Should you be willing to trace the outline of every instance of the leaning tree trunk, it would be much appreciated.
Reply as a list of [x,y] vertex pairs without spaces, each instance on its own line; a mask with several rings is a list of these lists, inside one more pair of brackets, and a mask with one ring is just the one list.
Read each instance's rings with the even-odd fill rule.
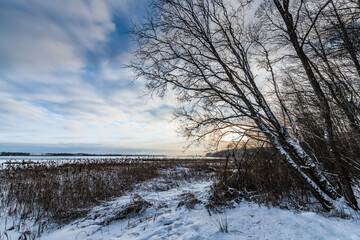
[[345,168],[343,167],[341,158],[336,145],[335,142],[332,123],[330,108],[329,104],[322,89],[313,72],[309,61],[298,40],[298,38],[291,14],[288,10],[288,0],[286,6],[283,7],[278,0],[273,0],[286,26],[288,35],[291,43],[295,50],[297,55],[300,60],[309,81],[314,91],[316,97],[319,102],[319,107],[322,119],[323,119],[324,133],[324,139],[326,140],[328,151],[330,156],[334,161],[334,167],[337,174],[337,184],[339,187],[339,194],[345,197],[351,207],[358,210],[358,204],[353,192],[348,174]]
[[[314,196],[327,211],[335,208],[334,202],[339,196],[335,189],[315,163],[315,161],[303,150],[301,146],[294,141],[288,136],[280,137],[278,133],[276,134],[272,133],[261,120],[258,119],[256,122],[259,127],[264,133],[272,144],[279,152],[279,153],[285,157],[285,161],[289,167],[293,169],[294,172],[299,178],[302,181],[307,185]],[[287,135],[286,129],[284,131],[285,135]]]

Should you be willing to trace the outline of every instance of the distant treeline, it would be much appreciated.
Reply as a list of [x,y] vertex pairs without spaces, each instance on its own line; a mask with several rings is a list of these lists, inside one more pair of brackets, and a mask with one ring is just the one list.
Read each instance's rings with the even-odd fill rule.
[[[212,153],[208,153],[207,152],[206,157],[224,157],[224,158],[228,156],[233,157],[240,158],[244,155],[244,151],[245,151],[242,147],[241,149],[237,149],[223,150]],[[253,148],[248,148],[245,153],[245,154],[249,155],[249,154],[251,155],[261,151],[269,152],[270,154],[277,151],[270,147],[261,147],[263,148],[257,147],[251,147]]]
[[157,157],[161,156],[162,157],[167,155],[159,155],[141,154],[98,154],[80,153],[50,153],[38,154],[34,154],[23,152],[1,152],[1,156],[157,156]]
[[240,157],[243,153],[243,149],[236,149],[232,150],[223,150],[212,153],[208,153],[207,152],[206,157],[226,157],[230,155],[230,156],[234,156],[232,155],[235,154],[235,157]]
[[167,156],[165,155],[160,155],[142,154],[98,154],[80,153],[48,153],[44,154],[39,154],[42,156],[76,156]]
[[1,152],[1,156],[27,156],[31,155],[30,153],[22,152]]

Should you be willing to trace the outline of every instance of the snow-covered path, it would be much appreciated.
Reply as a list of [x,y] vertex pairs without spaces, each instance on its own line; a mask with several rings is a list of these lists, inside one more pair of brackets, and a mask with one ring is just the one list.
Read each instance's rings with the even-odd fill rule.
[[[126,219],[114,221],[105,226],[100,224],[116,215],[116,211],[130,201],[130,196],[123,196],[116,200],[95,208],[86,218],[78,220],[60,229],[43,234],[42,239],[53,240],[86,239],[90,240],[101,239],[141,239],[146,240],[157,239],[185,239],[192,240],[211,239],[215,240],[224,239],[288,239],[322,239],[331,240],[360,239],[360,220],[347,220],[335,218],[326,218],[314,213],[295,213],[291,211],[274,208],[259,207],[255,204],[243,203],[236,207],[211,216],[202,204],[196,205],[194,210],[189,210],[184,206],[178,207],[179,202],[183,199],[182,194],[187,193],[193,193],[197,199],[205,202],[211,182],[202,182],[188,183],[184,182],[177,187],[166,191],[153,192],[142,190],[136,191],[141,197],[152,204],[141,216],[133,217]],[[220,225],[224,226],[228,222],[228,233],[220,232]]]

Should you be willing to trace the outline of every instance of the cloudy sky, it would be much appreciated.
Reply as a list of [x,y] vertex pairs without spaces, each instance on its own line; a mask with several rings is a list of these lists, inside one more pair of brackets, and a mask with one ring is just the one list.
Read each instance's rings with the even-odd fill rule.
[[[167,96],[163,99],[149,97],[145,95],[143,80],[132,82],[131,72],[123,67],[131,58],[130,52],[133,47],[127,32],[132,22],[139,22],[146,13],[146,0],[0,0],[0,151],[23,151],[36,153],[47,152],[137,153],[149,153],[179,155],[187,143],[177,134],[177,122],[172,120],[172,108],[176,103],[173,97]],[[191,149],[186,154],[203,153],[203,150]]]

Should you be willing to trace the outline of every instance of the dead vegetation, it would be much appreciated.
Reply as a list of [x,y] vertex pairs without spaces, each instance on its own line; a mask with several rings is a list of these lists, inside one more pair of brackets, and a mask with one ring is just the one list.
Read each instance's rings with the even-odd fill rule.
[[197,199],[193,193],[185,193],[181,195],[182,199],[178,204],[177,208],[184,206],[189,210],[190,210],[194,209],[197,204],[201,204],[203,202],[198,199]]
[[111,222],[119,220],[132,218],[137,216],[141,216],[146,210],[148,208],[152,206],[153,204],[143,199],[140,195],[136,194],[133,194],[131,198],[130,202],[126,204],[127,205],[121,207],[113,217],[107,219],[101,223],[101,225],[106,226],[110,224]]
[[[24,234],[23,238],[32,239],[41,235],[44,230],[52,226],[58,227],[85,216],[95,206],[134,191],[165,191],[178,186],[183,181],[203,180],[214,181],[210,191],[210,197],[207,207],[214,210],[219,206],[228,206],[235,202],[239,202],[243,200],[256,202],[260,204],[270,205],[293,209],[306,210],[316,202],[308,188],[284,165],[279,154],[270,147],[264,148],[253,148],[228,157],[226,161],[222,159],[139,159],[123,160],[119,159],[101,160],[82,160],[70,162],[56,163],[49,162],[41,164],[34,162],[30,163],[8,164],[0,173],[0,187],[1,191],[0,210],[1,216],[8,216],[9,220],[4,229],[0,229],[0,239],[6,239],[6,231],[15,230]],[[98,224],[105,226],[116,220],[129,219],[143,215],[148,207],[163,207],[155,206],[135,194],[128,203],[115,209],[113,213],[101,220]],[[197,204],[205,204],[191,193],[186,193],[180,196],[178,207],[184,206],[191,211]]]
[[243,156],[228,158],[228,167],[222,171],[218,171],[214,179],[214,183],[211,189],[211,195],[209,205],[211,207],[222,205],[228,205],[235,201],[238,202],[243,200],[256,202],[256,203],[294,209],[305,209],[315,201],[310,191],[302,181],[296,177],[294,173],[288,168],[282,160],[282,156],[278,155],[275,150],[270,148],[262,148],[259,152],[259,148],[248,149]]
[[[8,163],[0,173],[0,216],[5,216],[10,218],[4,229],[1,229],[0,234],[12,228],[24,233],[29,232],[33,233],[35,228],[38,237],[49,226],[61,226],[86,215],[90,210],[94,206],[132,191],[135,187],[150,188],[156,191],[163,191],[175,186],[179,180],[188,181],[195,179],[209,178],[209,173],[220,166],[224,161],[220,159],[174,159],[152,158],[150,159],[133,159],[81,160],[58,163],[54,162],[38,163],[34,162]],[[140,198],[135,196],[129,205],[115,217],[120,219],[129,216],[133,213],[141,213],[143,207],[149,205]],[[158,178],[159,183],[153,183],[149,180]]]

